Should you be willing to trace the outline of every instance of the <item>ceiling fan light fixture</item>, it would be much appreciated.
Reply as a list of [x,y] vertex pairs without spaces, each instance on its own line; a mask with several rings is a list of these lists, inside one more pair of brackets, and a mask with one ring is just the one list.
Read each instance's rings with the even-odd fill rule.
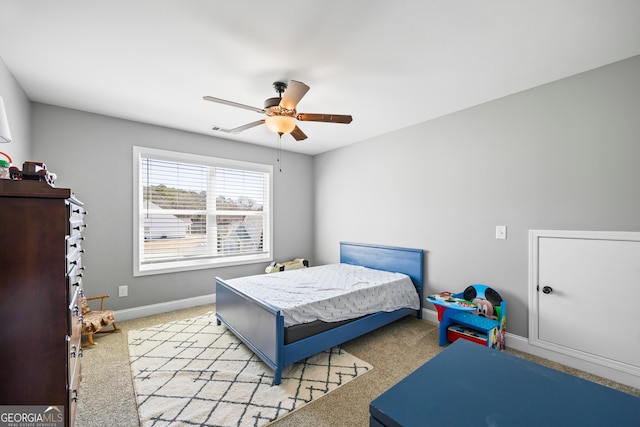
[[299,81],[291,80],[288,84],[281,82],[275,82],[274,87],[279,96],[266,99],[264,103],[264,108],[258,108],[219,98],[204,95],[203,100],[253,111],[267,116],[263,119],[231,129],[225,129],[215,126],[211,130],[234,134],[236,134],[264,123],[269,131],[280,135],[289,134],[297,141],[305,140],[308,136],[296,125],[297,121],[312,122],[339,123],[346,124],[351,123],[352,117],[348,115],[306,113],[298,114],[296,108],[298,103],[309,90],[309,86]]
[[289,116],[275,115],[266,117],[265,122],[266,126],[268,130],[274,133],[281,134],[289,134],[294,130],[296,126],[295,119]]

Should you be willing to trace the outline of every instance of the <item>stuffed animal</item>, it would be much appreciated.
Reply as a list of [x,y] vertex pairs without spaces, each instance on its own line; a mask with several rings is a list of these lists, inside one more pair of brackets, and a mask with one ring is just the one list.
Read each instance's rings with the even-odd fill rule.
[[266,267],[265,273],[270,273],[282,271],[293,270],[308,267],[309,263],[306,259],[298,258],[291,261],[281,263],[277,263],[273,262]]

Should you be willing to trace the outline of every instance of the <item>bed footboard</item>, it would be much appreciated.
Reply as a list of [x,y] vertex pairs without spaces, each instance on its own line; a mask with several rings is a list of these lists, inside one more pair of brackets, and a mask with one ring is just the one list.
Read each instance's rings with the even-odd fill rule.
[[216,276],[216,318],[228,328],[274,371],[274,384],[280,384],[283,367],[283,355],[281,354],[284,343],[284,319],[277,308],[256,299],[230,287],[221,279]]

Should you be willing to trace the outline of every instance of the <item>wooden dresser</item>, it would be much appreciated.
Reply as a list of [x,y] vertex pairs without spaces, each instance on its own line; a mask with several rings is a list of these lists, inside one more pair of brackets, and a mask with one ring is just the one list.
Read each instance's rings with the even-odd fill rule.
[[82,203],[75,199],[70,189],[54,188],[43,182],[0,180],[0,399],[0,405],[54,406],[64,415],[65,425],[73,426],[80,382],[81,328],[80,299],[82,295],[82,246],[85,210]]

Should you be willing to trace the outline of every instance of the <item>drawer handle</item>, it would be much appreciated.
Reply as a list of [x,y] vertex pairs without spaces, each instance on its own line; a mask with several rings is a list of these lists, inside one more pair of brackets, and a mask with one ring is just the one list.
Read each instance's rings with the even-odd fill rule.
[[79,357],[83,357],[83,350],[81,347],[78,351],[76,344],[72,345],[72,348],[70,352],[70,355],[75,358]]

